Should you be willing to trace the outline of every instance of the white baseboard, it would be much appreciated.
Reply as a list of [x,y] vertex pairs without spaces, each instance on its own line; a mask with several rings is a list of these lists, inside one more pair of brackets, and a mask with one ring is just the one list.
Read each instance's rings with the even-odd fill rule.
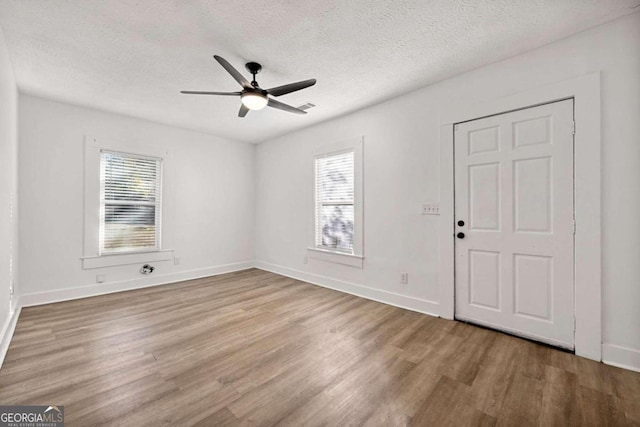
[[602,359],[603,363],[614,366],[638,372],[640,372],[640,350],[633,349],[606,343],[602,345]]
[[14,310],[11,312],[9,314],[3,325],[2,329],[0,332],[0,368],[1,368],[7,353],[12,338],[16,327],[19,316],[21,311],[20,298],[17,299]]
[[320,275],[310,273],[260,261],[256,261],[254,265],[257,268],[320,286],[343,292],[379,302],[437,317],[439,317],[440,307],[437,302],[415,298],[390,292],[343,281]]
[[119,292],[143,288],[211,276],[243,270],[254,267],[253,261],[245,261],[237,263],[167,274],[156,276],[148,276],[138,279],[129,280],[56,290],[37,293],[25,294],[21,296],[21,306],[26,307],[46,304]]

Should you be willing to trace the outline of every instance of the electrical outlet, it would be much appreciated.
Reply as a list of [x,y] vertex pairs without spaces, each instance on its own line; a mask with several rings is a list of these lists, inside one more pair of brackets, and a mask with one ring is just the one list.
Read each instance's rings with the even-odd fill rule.
[[439,215],[439,203],[426,203],[422,205],[422,212],[421,210],[422,215]]
[[180,265],[181,263],[181,258],[179,257],[174,257],[174,265]]
[[400,275],[400,283],[403,284],[408,284],[408,273],[406,272],[401,272]]
[[306,254],[303,259],[303,264],[307,264],[308,262],[308,257]]
[[96,283],[104,283],[106,279],[106,276],[103,274],[98,274],[100,275],[96,275]]

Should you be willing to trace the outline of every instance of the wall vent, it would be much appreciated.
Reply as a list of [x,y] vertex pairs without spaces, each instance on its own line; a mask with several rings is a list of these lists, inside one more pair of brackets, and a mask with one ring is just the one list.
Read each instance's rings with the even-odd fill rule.
[[306,110],[315,107],[316,105],[312,103],[306,103],[296,108],[298,108],[302,110]]

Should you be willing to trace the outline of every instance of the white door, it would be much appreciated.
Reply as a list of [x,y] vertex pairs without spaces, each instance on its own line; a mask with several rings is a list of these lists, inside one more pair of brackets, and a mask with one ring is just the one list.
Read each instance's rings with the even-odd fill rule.
[[567,348],[574,348],[574,287],[573,140],[573,100],[566,100],[458,124],[455,128],[455,318],[491,327]]

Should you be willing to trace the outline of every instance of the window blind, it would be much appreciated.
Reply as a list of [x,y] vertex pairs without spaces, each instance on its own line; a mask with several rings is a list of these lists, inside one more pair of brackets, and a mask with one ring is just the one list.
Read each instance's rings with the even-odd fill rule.
[[100,253],[140,251],[160,248],[161,179],[161,159],[102,150],[100,161]]
[[353,253],[354,231],[354,150],[344,152],[327,154],[315,157],[316,211],[316,246],[321,248],[349,253]]

